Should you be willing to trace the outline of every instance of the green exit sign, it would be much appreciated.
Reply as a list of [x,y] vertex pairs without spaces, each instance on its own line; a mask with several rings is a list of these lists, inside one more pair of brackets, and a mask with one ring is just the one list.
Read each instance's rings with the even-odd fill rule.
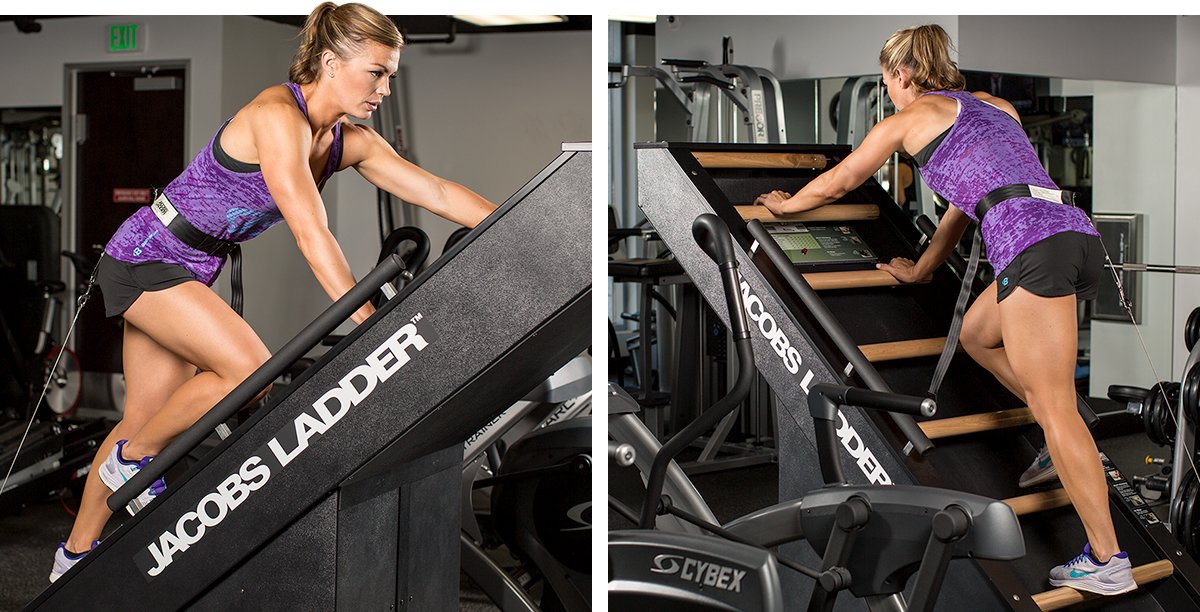
[[143,51],[145,46],[145,27],[141,24],[111,24],[108,30],[108,51],[113,53],[120,52],[130,52]]

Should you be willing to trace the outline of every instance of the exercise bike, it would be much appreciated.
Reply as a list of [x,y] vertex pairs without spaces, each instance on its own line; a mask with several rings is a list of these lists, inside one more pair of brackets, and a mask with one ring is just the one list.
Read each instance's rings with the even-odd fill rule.
[[[62,304],[58,296],[65,290],[65,284],[57,280],[20,280],[10,262],[0,254],[0,263],[9,295],[25,294],[34,298],[24,309],[38,311],[37,328],[23,333],[21,327],[14,327],[5,313],[0,310],[0,334],[9,349],[4,354],[4,369],[9,379],[6,388],[16,393],[8,395],[0,430],[0,478],[4,479],[0,491],[0,515],[67,488],[80,495],[96,447],[113,425],[102,418],[72,418],[82,396],[82,374],[78,358],[71,349],[58,342],[55,331]],[[62,255],[74,264],[77,276],[86,279],[94,267],[74,253],[63,251]],[[31,317],[21,316],[19,320],[28,322]],[[10,303],[10,307],[21,308],[20,304]]]
[[[639,529],[609,531],[609,604],[616,610],[783,610],[784,604],[778,575],[783,566],[815,581],[808,610],[832,610],[840,591],[848,591],[873,610],[932,610],[952,558],[1011,560],[1025,555],[1020,527],[1011,508],[995,499],[929,487],[848,485],[840,467],[836,429],[841,404],[930,416],[936,408],[932,400],[821,383],[812,386],[807,404],[815,421],[819,463],[825,485],[800,499],[783,502],[721,526],[688,510],[695,500],[662,495],[665,487],[687,491],[686,477],[673,470],[674,456],[735,409],[748,393],[754,371],[750,337],[730,235],[721,219],[708,213],[697,218],[692,229],[697,242],[720,268],[732,328],[730,336],[739,356],[739,373],[730,392],[652,454],[641,511],[610,497],[610,506]],[[767,547],[805,539],[821,559],[820,568],[810,568],[770,552]],[[670,516],[695,526],[701,533],[654,531],[656,517]],[[906,603],[902,592],[915,574],[911,600]],[[636,461],[644,461],[636,440],[616,440],[635,446]]]

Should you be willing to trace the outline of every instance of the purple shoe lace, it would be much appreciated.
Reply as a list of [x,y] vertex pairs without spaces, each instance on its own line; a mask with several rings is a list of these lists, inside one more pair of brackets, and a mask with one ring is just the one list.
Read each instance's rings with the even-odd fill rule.
[[[161,477],[152,483],[148,490],[155,496],[156,496],[164,492],[166,487],[164,479]],[[143,469],[155,458],[152,456],[145,456],[138,462],[139,470]]]

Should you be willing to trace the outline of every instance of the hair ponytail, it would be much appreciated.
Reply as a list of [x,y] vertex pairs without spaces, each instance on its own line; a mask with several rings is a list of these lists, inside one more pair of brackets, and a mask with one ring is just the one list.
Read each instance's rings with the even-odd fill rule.
[[316,7],[307,18],[299,36],[301,40],[289,70],[289,81],[301,84],[311,83],[319,77],[321,55],[328,48],[341,58],[346,59],[361,51],[367,42],[374,42],[397,49],[403,49],[403,38],[393,22],[389,18],[362,4],[352,3],[339,6],[332,2],[324,2]]
[[942,27],[936,24],[929,24],[897,31],[884,44],[879,57],[880,64],[886,70],[892,71],[903,68],[910,72],[912,82],[919,93],[946,90],[954,91],[965,89],[965,79],[951,58],[952,43],[949,36]]

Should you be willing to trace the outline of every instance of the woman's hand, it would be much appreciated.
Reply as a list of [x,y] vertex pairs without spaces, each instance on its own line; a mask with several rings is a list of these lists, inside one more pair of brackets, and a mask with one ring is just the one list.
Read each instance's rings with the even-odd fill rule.
[[762,194],[756,198],[754,205],[765,205],[773,214],[778,215],[788,214],[783,207],[783,203],[791,198],[792,194],[779,190],[775,190],[768,193]]
[[877,264],[877,269],[886,271],[899,281],[903,283],[911,283],[927,281],[931,279],[932,273],[920,273],[912,260],[905,258],[893,258],[889,264]]

